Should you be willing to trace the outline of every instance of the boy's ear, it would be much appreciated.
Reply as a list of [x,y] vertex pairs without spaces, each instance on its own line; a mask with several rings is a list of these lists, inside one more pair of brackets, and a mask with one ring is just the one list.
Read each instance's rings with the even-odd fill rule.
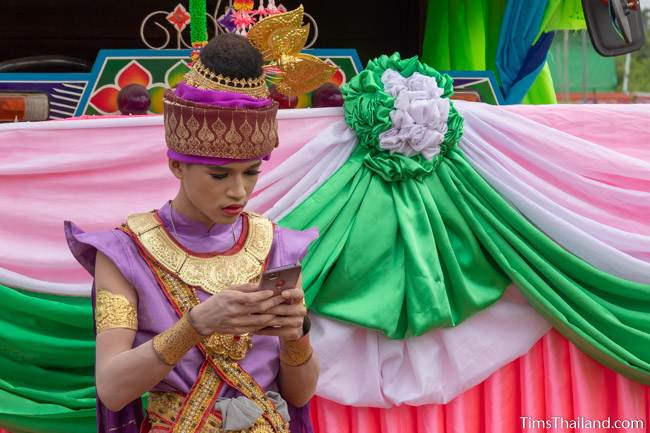
[[183,164],[181,162],[170,159],[168,161],[168,166],[173,175],[178,179],[182,179],[183,178],[184,170]]

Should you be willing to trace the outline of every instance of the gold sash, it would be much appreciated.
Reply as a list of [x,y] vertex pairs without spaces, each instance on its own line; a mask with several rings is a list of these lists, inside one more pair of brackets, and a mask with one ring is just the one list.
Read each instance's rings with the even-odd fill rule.
[[[180,317],[200,302],[195,287],[214,294],[231,285],[242,284],[259,280],[272,244],[274,227],[271,221],[261,216],[250,213],[244,214],[242,229],[243,244],[231,254],[217,255],[194,254],[180,246],[165,230],[158,216],[154,212],[129,216],[122,228],[136,243],[164,293]],[[264,391],[246,371],[242,369],[237,361],[243,358],[251,346],[250,336],[214,335],[205,338],[198,346],[205,358],[205,362],[195,383],[186,397],[174,422],[172,432],[199,433],[208,420],[212,421],[212,409],[224,382],[236,389],[263,409],[263,417],[248,431],[258,433],[285,433],[289,431],[288,425]]]

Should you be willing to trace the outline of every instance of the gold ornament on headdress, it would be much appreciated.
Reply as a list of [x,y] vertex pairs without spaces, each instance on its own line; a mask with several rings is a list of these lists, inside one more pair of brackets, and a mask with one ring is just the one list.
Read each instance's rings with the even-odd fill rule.
[[327,82],[337,69],[335,66],[326,63],[317,57],[300,52],[306,44],[310,28],[310,24],[302,25],[304,9],[302,5],[294,10],[284,13],[269,16],[261,20],[252,27],[248,34],[249,42],[263,54],[264,60],[277,67],[281,72],[275,80],[275,85],[278,91],[288,96],[296,96],[310,91]]
[[243,93],[260,98],[268,98],[269,92],[266,83],[266,79],[264,75],[254,79],[242,79],[226,77],[221,74],[217,74],[201,63],[200,59],[197,59],[190,70],[185,76],[186,83],[192,86],[203,89],[218,90]]

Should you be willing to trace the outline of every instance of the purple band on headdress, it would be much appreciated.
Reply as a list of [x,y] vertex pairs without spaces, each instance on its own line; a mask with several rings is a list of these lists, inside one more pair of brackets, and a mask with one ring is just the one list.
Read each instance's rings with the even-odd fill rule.
[[249,162],[260,160],[270,160],[271,154],[267,155],[262,158],[258,158],[245,160],[233,159],[210,157],[205,157],[181,154],[174,151],[175,150],[167,149],[167,157],[172,160],[189,164],[197,164],[215,166],[219,166],[232,163]]
[[218,107],[231,108],[260,108],[272,106],[273,100],[269,98],[261,99],[255,97],[240,93],[197,88],[189,85],[184,82],[179,82],[175,89],[176,96],[188,101],[205,104],[213,105]]

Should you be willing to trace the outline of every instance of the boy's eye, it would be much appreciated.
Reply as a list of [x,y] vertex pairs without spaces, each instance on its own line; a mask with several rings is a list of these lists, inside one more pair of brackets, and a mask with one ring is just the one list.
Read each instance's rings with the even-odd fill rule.
[[[215,179],[224,179],[229,175],[226,173],[214,173],[209,175]],[[254,176],[258,175],[262,172],[258,170],[250,170],[243,173],[248,176]]]

